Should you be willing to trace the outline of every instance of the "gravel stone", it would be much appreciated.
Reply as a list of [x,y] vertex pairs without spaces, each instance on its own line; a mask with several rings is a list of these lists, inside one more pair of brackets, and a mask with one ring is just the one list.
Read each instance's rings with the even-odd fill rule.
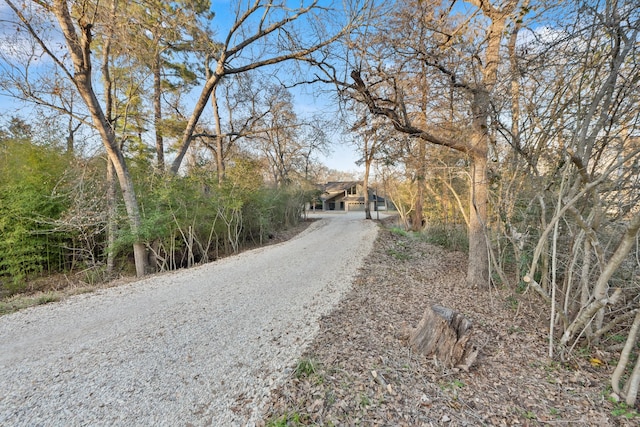
[[207,425],[234,426],[254,425],[271,391],[282,382],[318,331],[318,318],[331,310],[350,287],[359,267],[372,248],[378,229],[374,222],[363,220],[363,213],[311,215],[320,218],[290,241],[254,250],[190,269],[154,276],[134,283],[69,298],[60,302],[31,308],[0,318],[0,425],[23,426],[117,426],[121,425],[192,426]]

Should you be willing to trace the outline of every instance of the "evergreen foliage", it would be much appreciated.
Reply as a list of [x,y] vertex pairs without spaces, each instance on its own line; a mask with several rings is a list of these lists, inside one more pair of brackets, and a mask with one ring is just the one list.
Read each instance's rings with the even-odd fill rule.
[[58,269],[64,259],[63,246],[68,237],[63,234],[55,232],[53,223],[68,206],[68,200],[56,191],[64,178],[67,161],[64,154],[55,147],[47,145],[38,145],[32,142],[28,134],[17,134],[9,129],[0,133],[0,205],[0,282],[2,286],[0,293],[11,293],[22,290],[25,285],[24,280],[31,275]]
[[85,280],[95,281],[101,279],[108,253],[115,256],[120,272],[132,269],[132,241],[143,241],[149,254],[150,268],[154,271],[167,271],[209,261],[237,252],[245,246],[265,243],[277,230],[298,224],[307,195],[303,190],[291,188],[270,188],[263,182],[261,162],[250,159],[238,159],[227,171],[227,176],[222,184],[218,184],[216,172],[204,167],[194,167],[184,177],[158,173],[144,148],[130,152],[131,172],[135,180],[142,214],[142,226],[137,237],[130,232],[122,200],[118,200],[116,244],[109,249],[107,241],[106,183],[104,179],[105,161],[100,157],[84,159],[65,153],[54,144],[36,143],[26,124],[19,121],[0,132],[0,276],[0,295],[8,295],[28,289],[29,280],[39,275],[60,272],[74,273],[83,272]]

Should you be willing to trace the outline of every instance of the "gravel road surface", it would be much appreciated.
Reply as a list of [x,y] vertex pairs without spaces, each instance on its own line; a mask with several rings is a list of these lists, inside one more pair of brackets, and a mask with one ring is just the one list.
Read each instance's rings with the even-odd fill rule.
[[324,214],[306,230],[290,241],[262,248],[187,270],[155,276],[138,282],[69,298],[61,302],[32,308],[0,318],[0,426],[159,426],[241,426],[254,424],[269,393],[289,372],[318,330],[317,319],[332,308],[349,288],[356,271],[372,247],[378,229],[373,222],[362,220],[364,214]]

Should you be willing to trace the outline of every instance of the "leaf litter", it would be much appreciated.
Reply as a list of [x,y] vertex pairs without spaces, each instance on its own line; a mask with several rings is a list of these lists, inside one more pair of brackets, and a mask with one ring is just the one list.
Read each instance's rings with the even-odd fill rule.
[[[399,235],[382,226],[375,245],[359,272],[351,290],[334,310],[320,320],[320,331],[300,360],[313,361],[314,369],[306,374],[292,373],[285,382],[273,391],[258,425],[297,426],[307,425],[330,426],[483,426],[542,425],[619,426],[636,425],[638,420],[612,415],[615,404],[607,399],[609,379],[615,359],[594,365],[592,355],[576,356],[568,364],[547,358],[547,319],[545,311],[532,293],[518,294],[508,286],[485,289],[470,289],[465,283],[467,262],[465,253],[447,251],[410,235]],[[406,331],[418,323],[425,309],[434,303],[462,312],[473,324],[473,342],[480,350],[476,363],[468,371],[446,368],[433,359],[412,352],[408,345]]]

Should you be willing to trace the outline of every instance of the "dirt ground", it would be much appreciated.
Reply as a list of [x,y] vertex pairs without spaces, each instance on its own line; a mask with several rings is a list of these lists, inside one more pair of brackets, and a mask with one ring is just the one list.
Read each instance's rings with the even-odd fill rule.
[[[547,318],[536,310],[538,304],[531,293],[519,294],[510,289],[473,290],[465,286],[466,256],[458,252],[449,252],[418,239],[398,234],[382,228],[374,249],[360,271],[352,290],[332,313],[321,319],[321,331],[292,372],[286,383],[274,391],[264,413],[262,425],[287,426],[313,425],[326,426],[428,426],[435,425],[464,426],[557,425],[600,426],[639,425],[640,419],[632,418],[635,412],[607,400],[608,379],[615,365],[617,354],[606,357],[599,353],[580,351],[566,364],[547,358]],[[468,372],[445,368],[432,359],[413,353],[409,348],[403,330],[418,324],[426,306],[437,304],[460,311],[473,322],[473,341],[480,351],[477,361]],[[603,360],[605,364],[593,366],[590,362],[593,357]]]

